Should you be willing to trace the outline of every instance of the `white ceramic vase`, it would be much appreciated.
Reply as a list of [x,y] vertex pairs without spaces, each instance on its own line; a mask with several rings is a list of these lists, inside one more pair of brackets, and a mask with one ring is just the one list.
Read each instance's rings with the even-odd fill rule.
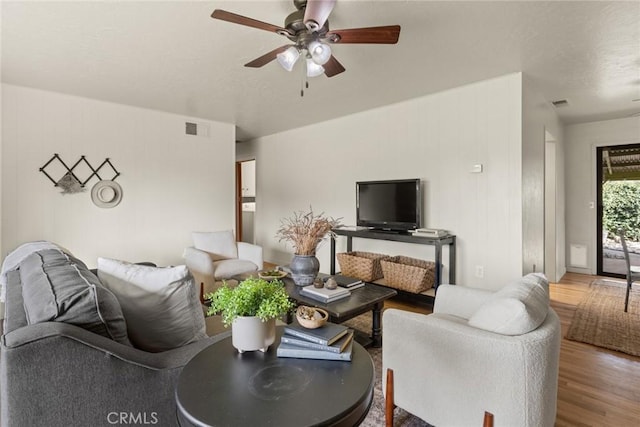
[[232,324],[232,345],[241,353],[248,351],[252,351],[259,350],[265,353],[268,348],[275,340],[275,319],[271,319],[263,322],[259,317],[253,316],[244,316],[235,318]]

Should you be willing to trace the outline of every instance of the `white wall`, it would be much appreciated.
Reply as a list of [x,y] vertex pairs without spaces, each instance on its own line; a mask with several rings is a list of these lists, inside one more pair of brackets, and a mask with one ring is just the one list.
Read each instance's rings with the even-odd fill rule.
[[[355,225],[355,182],[361,180],[412,178],[417,177],[424,181],[424,227],[448,229],[458,236],[457,283],[497,289],[509,280],[522,274],[522,211],[521,128],[522,76],[517,73],[322,123],[273,135],[242,144],[244,153],[253,152],[257,160],[256,241],[264,247],[266,260],[282,263],[289,262],[293,249],[277,242],[275,235],[281,219],[296,210],[306,210],[311,204],[316,211],[343,218],[343,224]],[[367,240],[356,240],[353,249],[412,256],[425,259],[433,258],[433,247]],[[329,272],[329,244],[318,252],[322,271]],[[483,164],[484,172],[476,175],[470,172],[473,164]],[[484,266],[484,278],[474,278],[475,266]],[[346,250],[345,238],[339,238],[338,251]],[[445,264],[444,281],[448,279],[448,266]]]
[[628,118],[570,125],[565,128],[566,150],[566,177],[567,243],[566,248],[567,264],[569,264],[569,249],[571,244],[578,244],[587,246],[587,252],[588,268],[579,268],[568,266],[567,271],[589,274],[596,274],[597,270],[596,231],[596,211],[594,207],[596,202],[596,147],[640,143],[640,117]]
[[[0,84],[0,168],[2,165],[2,157],[3,149],[2,144],[3,136],[2,138],[4,126],[3,125],[2,115],[3,111],[3,101],[2,103],[4,89],[4,85]],[[2,202],[1,204],[3,192],[2,185],[2,172],[0,169],[0,258],[3,258],[2,243]],[[0,318],[4,318],[4,304],[0,304]]]
[[[234,228],[234,186],[235,130],[233,125],[197,119],[211,127],[208,137],[185,135],[185,123],[188,117],[3,84],[2,113],[2,206],[1,253],[3,257],[21,243],[33,240],[51,240],[67,248],[90,266],[95,266],[98,255],[133,261],[149,260],[160,265],[181,264],[183,247],[191,244],[191,232],[195,230],[213,230]],[[100,209],[91,202],[90,189],[97,181],[96,177],[87,184],[88,190],[82,194],[63,195],[39,169],[57,152],[70,167],[82,154],[96,167],[108,156],[121,175],[116,180],[123,188],[122,202],[113,209]]]
[[[546,131],[554,136],[556,147],[556,176],[563,177],[563,128],[551,103],[543,98],[529,78],[523,77],[523,96],[522,109],[523,131],[522,138],[523,150],[522,154],[523,184],[522,202],[523,206],[523,273],[544,271],[545,249],[544,233],[545,221],[544,187],[545,177],[545,149]],[[558,179],[557,186],[560,196],[556,201],[556,223],[560,227],[557,233],[560,237],[556,249],[564,253],[564,196],[563,192],[564,184],[563,179]],[[559,266],[562,273],[565,267]]]

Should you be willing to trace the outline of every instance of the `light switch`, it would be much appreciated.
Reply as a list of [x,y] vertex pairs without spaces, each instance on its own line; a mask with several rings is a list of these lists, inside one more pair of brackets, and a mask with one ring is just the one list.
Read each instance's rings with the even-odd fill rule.
[[483,165],[481,164],[476,164],[472,166],[471,173],[482,173],[483,171]]

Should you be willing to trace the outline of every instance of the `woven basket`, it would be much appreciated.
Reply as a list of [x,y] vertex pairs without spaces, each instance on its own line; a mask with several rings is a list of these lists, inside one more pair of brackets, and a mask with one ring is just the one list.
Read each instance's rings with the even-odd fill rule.
[[416,259],[404,256],[396,256],[381,261],[381,265],[385,281],[387,286],[414,293],[419,293],[431,288],[434,284],[435,274],[435,263],[433,262]]
[[337,256],[342,275],[356,278],[365,282],[369,282],[383,278],[383,273],[380,261],[389,257],[386,255],[368,252],[364,252],[354,251],[355,252],[338,253]]

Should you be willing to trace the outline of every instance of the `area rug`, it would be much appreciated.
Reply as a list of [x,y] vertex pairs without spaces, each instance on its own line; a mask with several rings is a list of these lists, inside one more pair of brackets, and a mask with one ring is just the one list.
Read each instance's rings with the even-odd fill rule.
[[578,305],[566,337],[568,339],[622,352],[636,356],[640,356],[640,292],[638,284],[633,285],[630,295],[628,312],[624,313],[624,303],[626,288],[626,282],[602,279],[596,279],[590,286],[589,292]]
[[[374,396],[372,406],[367,416],[361,425],[364,427],[379,427],[385,425],[385,406],[384,397],[382,391],[382,348],[369,348],[367,349],[373,360],[375,371],[375,375]],[[419,418],[405,411],[400,408],[396,408],[394,414],[394,427],[429,427],[430,425]],[[366,313],[344,323],[345,325],[369,334],[371,333],[372,318],[370,313]]]

